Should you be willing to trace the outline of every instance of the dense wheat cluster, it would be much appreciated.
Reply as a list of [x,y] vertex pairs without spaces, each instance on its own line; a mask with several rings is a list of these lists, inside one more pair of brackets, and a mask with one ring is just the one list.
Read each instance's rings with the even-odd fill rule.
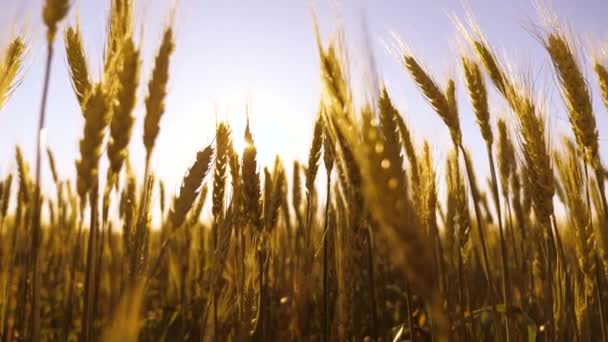
[[[408,48],[396,50],[405,75],[409,75],[423,96],[447,127],[453,144],[445,160],[433,160],[431,141],[415,141],[406,120],[382,84],[364,85],[372,96],[362,107],[355,104],[343,40],[317,41],[322,89],[307,160],[292,162],[278,155],[273,165],[260,165],[254,124],[248,118],[245,132],[235,132],[226,121],[215,123],[215,139],[195,155],[176,194],[168,193],[150,163],[165,113],[172,54],[177,45],[171,21],[165,28],[155,56],[141,55],[132,0],[111,0],[102,66],[91,65],[79,24],[63,29],[61,23],[71,10],[69,1],[46,0],[42,12],[47,31],[48,56],[38,135],[44,130],[45,108],[55,38],[62,37],[67,57],[66,66],[82,116],[83,127],[74,166],[56,165],[52,150],[39,143],[33,173],[19,146],[15,150],[16,167],[0,177],[0,335],[3,340],[164,341],[608,341],[608,200],[605,190],[607,172],[600,155],[596,114],[608,110],[608,59],[595,52],[586,53],[559,23],[548,20],[535,34],[546,51],[572,132],[560,137],[547,129],[547,109],[535,91],[539,86],[508,69],[474,23],[455,22],[465,44],[453,61],[463,72],[442,85]],[[5,43],[0,60],[0,110],[16,89],[27,54],[28,40],[18,36]],[[486,182],[480,181],[461,131],[459,101],[469,101],[483,141],[490,172]],[[129,145],[144,142],[145,159],[131,159]],[[43,184],[39,168],[49,166],[53,183]],[[75,166],[76,179],[63,179],[60,170]],[[235,135],[244,134],[245,146],[241,152],[233,144]],[[593,108],[592,95],[602,97],[607,108]],[[143,137],[132,139],[133,125],[143,125]],[[144,174],[136,175],[131,163],[146,165]],[[495,102],[512,112],[498,116]],[[145,114],[139,118],[133,109],[142,102]],[[137,98],[146,75],[145,98]],[[595,75],[586,75],[584,64],[590,64]],[[107,157],[108,170],[102,170],[100,161]],[[205,204],[211,207],[209,218],[203,215]],[[151,59],[150,70],[143,68],[144,59]],[[152,217],[160,217],[160,224],[154,227]],[[89,70],[102,70],[96,79]],[[457,99],[459,86],[465,96]]]

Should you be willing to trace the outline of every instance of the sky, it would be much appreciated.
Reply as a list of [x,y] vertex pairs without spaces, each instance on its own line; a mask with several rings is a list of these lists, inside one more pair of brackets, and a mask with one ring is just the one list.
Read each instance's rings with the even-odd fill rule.
[[[237,146],[242,146],[246,104],[250,107],[251,124],[261,165],[271,165],[276,153],[287,159],[306,160],[321,91],[318,56],[310,10],[315,7],[324,41],[333,35],[338,22],[343,23],[355,80],[366,62],[362,47],[364,21],[379,75],[386,85],[395,103],[414,133],[418,146],[425,139],[431,143],[437,167],[441,173],[450,143],[448,130],[417,90],[397,58],[384,47],[393,31],[403,40],[442,85],[451,76],[457,80],[464,143],[471,149],[478,173],[484,174],[488,170],[484,145],[466,96],[459,65],[459,34],[449,17],[453,15],[464,18],[466,8],[470,8],[481,28],[500,55],[531,72],[548,98],[548,121],[552,132],[568,131],[567,120],[546,52],[526,28],[539,22],[532,0],[470,0],[466,2],[454,0],[316,0],[225,0],[178,0],[175,21],[176,49],[171,61],[169,91],[152,162],[153,171],[165,181],[169,189],[177,190],[183,176],[198,150],[212,142],[216,121],[230,121]],[[4,46],[14,32],[25,32],[29,51],[20,84],[0,113],[0,176],[15,169],[14,147],[19,144],[32,164],[35,156],[35,137],[45,55],[44,29],[41,18],[42,0],[0,0],[0,45]],[[55,153],[60,176],[74,178],[75,160],[79,157],[78,142],[82,135],[83,119],[70,84],[62,38],[54,44],[57,52],[53,61],[47,116],[46,142]],[[145,89],[164,27],[170,20],[174,0],[138,0],[136,4],[138,35],[143,58],[138,104],[135,113],[137,118],[130,147],[132,162],[137,172],[143,172],[144,151],[142,140]],[[608,27],[605,19],[608,12],[608,0],[556,0],[551,3],[557,14],[569,25],[587,50],[608,45]],[[100,70],[109,0],[73,0],[74,6],[61,30],[78,19],[81,25],[90,67],[97,78]],[[603,161],[608,162],[608,114],[603,106],[587,59],[586,71],[593,93]],[[501,114],[514,126],[515,121],[495,94],[490,95],[492,122]],[[50,178],[46,160],[42,171],[48,185]],[[108,165],[104,154],[102,169]]]

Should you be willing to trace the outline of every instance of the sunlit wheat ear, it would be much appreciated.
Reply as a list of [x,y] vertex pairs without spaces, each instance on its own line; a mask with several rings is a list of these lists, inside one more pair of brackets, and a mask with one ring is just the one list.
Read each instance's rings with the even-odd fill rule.
[[353,112],[351,94],[348,83],[346,66],[342,63],[340,63],[338,55],[340,45],[336,42],[329,45],[327,49],[323,49],[317,31],[317,36],[318,48],[320,56],[321,72],[322,83],[325,90],[324,94],[327,94],[328,110],[336,115],[344,115],[349,121],[353,121]]
[[458,161],[457,153],[451,153],[448,159],[448,165],[447,169],[448,175],[447,181],[448,187],[449,201],[453,207],[447,210],[453,210],[453,223],[456,227],[452,229],[454,236],[453,240],[456,244],[457,251],[461,256],[465,264],[468,258],[467,247],[469,242],[470,230],[470,216],[464,180]]
[[167,93],[167,89],[169,76],[169,66],[170,58],[174,50],[173,29],[170,27],[165,30],[160,48],[156,57],[151,79],[148,84],[148,92],[145,101],[146,114],[144,120],[144,129],[143,140],[146,151],[146,160],[150,159],[155,142],[157,136],[160,128],[160,120],[165,110],[165,97]]
[[267,208],[265,203],[265,225],[271,231],[277,223],[280,206],[285,201],[286,189],[287,188],[285,171],[283,167],[282,162],[279,156],[276,156],[271,178],[272,180],[272,188],[266,191],[270,191],[270,201]]
[[446,245],[446,249],[450,255],[452,255],[456,246],[456,235],[458,219],[457,215],[458,203],[458,177],[461,177],[459,169],[455,169],[458,165],[456,154],[456,151],[451,151],[446,158],[445,179],[446,189],[447,187],[446,196],[446,207],[444,227],[445,232],[444,233]]
[[545,224],[549,223],[549,218],[553,213],[553,200],[554,190],[553,173],[551,167],[551,161],[549,155],[549,151],[545,129],[545,124],[541,114],[537,113],[537,107],[532,101],[530,95],[519,96],[525,100],[514,101],[515,106],[514,110],[518,118],[519,138],[526,168],[531,181],[530,184],[534,208],[539,220]]
[[594,66],[594,70],[597,76],[602,97],[606,109],[608,109],[608,68],[600,63],[596,61]]
[[323,119],[320,113],[315,121],[313,133],[313,137],[309,151],[308,161],[308,165],[306,170],[305,179],[305,185],[307,193],[310,196],[314,190],[315,184],[314,184],[316,177],[319,165],[319,160],[321,155],[321,151],[323,144]]
[[474,52],[482,63],[492,82],[498,91],[505,97],[510,96],[513,87],[503,68],[499,63],[498,59],[494,51],[488,43],[481,31],[472,18],[469,18],[468,23],[471,29],[469,30],[459,18],[453,17],[452,19],[461,35],[462,35],[472,48]]
[[70,0],[46,0],[43,10],[42,16],[45,24],[47,28],[47,40],[48,44],[51,44],[56,36],[58,23],[66,16],[70,6]]
[[329,175],[333,169],[334,164],[335,160],[335,148],[334,143],[331,138],[328,125],[326,121],[327,120],[325,116],[323,116],[323,160],[325,169]]
[[554,192],[554,187],[547,138],[545,134],[545,124],[539,106],[534,101],[529,84],[515,88],[514,81],[505,74],[490,47],[480,35],[477,39],[467,38],[483,64],[495,86],[503,96],[518,118],[519,138],[525,166],[529,176],[534,181],[529,184],[532,188],[533,204],[539,220],[548,225],[550,216],[553,212],[552,200]]
[[[506,125],[505,120],[499,119],[497,123],[498,130],[497,153],[498,168],[502,192],[506,199],[510,182],[510,178],[515,170],[515,150]],[[515,189],[515,191],[519,191],[519,189]],[[512,176],[517,177],[517,174]]]
[[110,118],[106,96],[103,92],[102,87],[99,83],[95,87],[86,105],[83,113],[85,121],[84,126],[84,133],[83,137],[80,141],[80,159],[76,162],[77,176],[77,191],[82,201],[86,202],[86,196],[93,186],[98,177],[98,165],[102,150],[102,144],[106,129],[109,123]]
[[301,174],[300,165],[298,161],[294,161],[293,165],[292,182],[292,204],[297,218],[299,222],[301,218],[302,194],[301,183]]
[[170,219],[174,229],[179,228],[185,220],[186,216],[192,207],[201,187],[204,178],[208,172],[213,154],[213,148],[208,146],[197,153],[196,159],[183,179],[178,195],[174,200],[170,214]]
[[393,105],[386,88],[384,88],[381,93],[378,105],[379,110],[380,128],[385,141],[384,145],[385,153],[395,160],[391,161],[395,163],[400,167],[403,163],[403,158],[401,152],[401,147],[399,135],[399,130],[396,121],[401,116],[397,110]]
[[562,95],[568,111],[568,117],[578,144],[585,152],[585,158],[591,165],[599,165],[599,155],[598,134],[595,117],[593,113],[590,91],[585,80],[572,43],[566,37],[558,28],[552,32],[547,32],[546,38],[543,40],[543,44],[550,56],[556,73]]
[[593,227],[589,219],[589,213],[584,193],[585,182],[576,147],[573,142],[569,140],[565,140],[566,150],[563,154],[556,154],[555,158],[558,171],[564,189],[565,203],[567,205],[570,221],[573,225],[576,239],[575,243],[577,259],[580,269],[585,276],[587,287],[587,295],[593,296],[593,289],[595,278],[595,239],[593,231]]
[[419,177],[418,162],[413,140],[411,134],[410,130],[406,124],[402,116],[398,114],[395,118],[397,124],[402,145],[409,162],[410,166],[412,181],[415,183]]
[[80,28],[80,27],[77,23],[76,28],[70,27],[65,31],[64,38],[66,50],[66,53],[73,90],[82,109],[84,109],[85,105],[85,101],[91,90],[91,82],[87,64],[86,55],[84,50]]
[[187,222],[189,222],[190,226],[195,226],[199,222],[201,215],[206,203],[207,195],[209,190],[207,184],[204,184],[201,189],[199,196],[198,194],[198,199],[194,207],[190,212],[187,218]]
[[455,101],[454,90],[455,92],[454,82],[450,79],[445,94],[437,84],[424,70],[412,56],[406,55],[404,58],[404,65],[418,86],[420,90],[436,112],[448,127],[454,144],[458,147],[461,143],[461,133],[457,109],[454,103],[450,103]]
[[[382,133],[376,128],[371,125],[369,131],[359,132],[363,139],[363,144],[359,143],[357,129],[343,119],[335,118],[333,124],[343,137],[353,152],[354,162],[361,175],[362,193],[366,206],[375,221],[380,224],[379,234],[393,252],[389,254],[393,263],[397,265],[411,283],[414,290],[429,301],[441,335],[445,334],[446,330],[444,319],[435,289],[437,280],[437,274],[431,265],[435,264],[433,258],[432,249],[422,227],[420,219],[408,197],[403,195],[405,191],[403,172],[403,167],[396,162],[400,158],[399,149],[386,148]],[[414,254],[417,261],[413,262]]]
[[420,171],[421,184],[418,188],[423,190],[418,192],[420,193],[420,203],[423,209],[421,215],[423,222],[435,237],[438,238],[437,224],[436,219],[437,205],[438,207],[437,197],[436,176],[429,143],[425,141],[421,153],[421,161],[418,167]]
[[133,233],[131,237],[132,244],[129,253],[130,259],[128,285],[130,288],[134,288],[137,282],[141,277],[145,269],[148,258],[148,244],[151,220],[150,211],[152,199],[151,194],[154,182],[154,176],[150,174],[143,186],[141,200],[137,209],[137,218],[133,228]]
[[231,145],[231,141],[230,130],[226,124],[222,122],[216,127],[216,148],[215,169],[213,182],[212,205],[212,213],[216,224],[220,222],[219,220],[222,214],[224,207],[224,200],[226,177],[226,170],[228,163],[229,153],[229,149]]
[[264,175],[263,198],[263,217],[264,227],[269,229],[270,227],[269,223],[273,214],[272,212],[273,208],[272,201],[273,203],[273,183],[274,181],[270,171],[267,167],[264,167]]
[[235,196],[239,187],[240,177],[240,168],[241,168],[239,160],[239,156],[233,145],[232,140],[228,150],[228,162],[231,179],[232,190],[233,192],[233,196]]
[[483,138],[488,145],[492,145],[493,141],[493,137],[490,122],[490,117],[488,107],[487,91],[483,75],[477,63],[468,59],[467,57],[462,57],[462,62],[465,79],[469,94],[473,107],[477,123],[479,125]]
[[139,74],[140,64],[139,52],[136,48],[132,39],[126,39],[122,45],[121,54],[122,66],[117,75],[117,80],[118,88],[112,112],[112,118],[110,128],[110,138],[108,144],[107,152],[110,165],[110,171],[108,174],[108,179],[119,174],[123,164],[128,154],[128,147],[131,136],[131,132],[135,119],[133,112],[137,99],[136,95],[139,83]]
[[29,166],[27,162],[24,158],[23,153],[18,145],[16,148],[16,159],[18,172],[19,182],[19,191],[21,196],[25,202],[29,202],[33,186]]
[[254,143],[248,120],[244,136],[246,145],[244,149],[242,157],[241,178],[241,187],[243,199],[243,209],[247,216],[247,222],[257,229],[261,227],[261,206],[260,202],[261,194],[261,188],[257,162],[257,150]]
[[106,49],[105,52],[105,63],[104,68],[106,73],[110,67],[110,65],[122,48],[123,41],[130,38],[133,33],[133,26],[134,22],[132,13],[134,1],[132,0],[111,0],[110,15],[108,21]]
[[13,178],[13,174],[9,174],[2,183],[3,187],[2,195],[0,199],[0,218],[4,219],[5,218],[7,217],[8,209],[11,198],[12,182]]
[[9,44],[0,62],[0,110],[3,107],[12,91],[16,85],[18,76],[22,66],[26,51],[26,45],[22,37],[16,37]]

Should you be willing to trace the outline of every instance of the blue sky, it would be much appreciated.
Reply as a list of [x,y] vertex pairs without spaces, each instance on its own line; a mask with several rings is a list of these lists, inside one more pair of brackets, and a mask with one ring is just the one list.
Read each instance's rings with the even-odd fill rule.
[[[196,151],[211,142],[216,120],[230,120],[238,146],[242,141],[246,102],[251,104],[252,129],[262,164],[270,164],[277,153],[288,158],[306,159],[320,92],[319,66],[310,12],[312,2],[317,10],[323,37],[329,37],[339,16],[345,24],[347,41],[352,45],[351,57],[355,71],[365,60],[358,59],[362,17],[367,21],[373,52],[381,75],[419,143],[426,138],[432,144],[437,166],[442,170],[447,149],[450,145],[448,131],[420,95],[396,58],[386,51],[381,41],[390,39],[389,32],[397,32],[442,84],[449,77],[457,77],[460,96],[460,111],[465,144],[471,148],[479,173],[487,170],[484,146],[470,110],[460,74],[457,39],[459,35],[448,17],[452,14],[464,16],[463,2],[443,0],[412,1],[408,0],[346,1],[318,0],[313,2],[304,0],[240,1],[178,0],[176,22],[177,47],[171,65],[169,94],[152,165],[157,174],[166,181],[170,189],[176,189]],[[44,30],[40,18],[41,0],[4,1],[0,2],[0,42],[5,43],[16,29],[25,31],[30,47],[22,82],[0,113],[0,175],[14,169],[14,145],[21,145],[28,159],[33,162],[36,126],[44,59]],[[547,56],[540,45],[524,27],[538,20],[531,0],[470,0],[467,4],[478,20],[479,25],[500,54],[531,71],[540,81],[539,87],[549,94],[549,119],[552,130],[567,129],[567,121]],[[73,178],[83,122],[69,81],[63,43],[59,40],[54,44],[57,52],[54,60],[48,109],[47,143],[55,152],[60,175]],[[136,6],[144,61],[138,106],[136,110],[137,120],[131,145],[131,158],[136,169],[141,171],[143,162],[142,129],[144,86],[149,78],[152,61],[173,4],[172,0],[140,0]],[[608,46],[607,0],[574,1],[554,0],[553,6],[560,17],[570,24],[586,47]],[[81,24],[91,68],[98,75],[103,50],[104,32],[109,1],[81,0],[74,2]],[[603,160],[608,161],[608,115],[601,103],[594,75],[587,71],[593,92]],[[506,106],[492,94],[493,123],[498,112],[506,112]],[[75,10],[63,24],[75,22]],[[42,168],[48,181],[48,166]]]

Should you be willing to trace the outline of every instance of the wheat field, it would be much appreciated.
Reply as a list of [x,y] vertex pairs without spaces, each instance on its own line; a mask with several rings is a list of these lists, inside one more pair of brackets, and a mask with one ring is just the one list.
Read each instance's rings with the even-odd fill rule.
[[[245,132],[235,132],[228,122],[217,122],[212,143],[195,154],[177,192],[170,193],[151,164],[164,115],[173,53],[177,44],[174,24],[170,19],[153,56],[144,56],[139,45],[133,0],[111,0],[101,65],[92,65],[79,24],[63,24],[72,13],[72,0],[45,0],[41,12],[46,31],[46,68],[37,130],[31,136],[38,140],[36,159],[28,161],[20,147],[15,147],[16,168],[0,176],[0,335],[3,341],[551,341],[608,341],[608,199],[605,188],[608,171],[601,160],[599,135],[608,131],[595,121],[608,110],[608,56],[601,51],[589,51],[563,23],[548,19],[531,33],[545,50],[571,131],[563,137],[547,128],[547,111],[538,80],[513,71],[471,18],[452,18],[462,40],[460,55],[452,56],[457,75],[442,83],[396,35],[390,51],[414,84],[429,105],[447,127],[452,144],[445,160],[434,160],[432,142],[417,140],[384,84],[364,84],[368,99],[358,106],[344,39],[321,37],[314,18],[310,28],[316,32],[322,89],[307,160],[297,161],[278,155],[272,165],[260,165],[255,128],[247,119]],[[46,110],[54,49],[65,49],[67,72],[84,121],[74,165],[55,165],[54,152],[43,144],[44,125],[55,114]],[[0,62],[0,110],[18,88],[28,59],[28,38],[17,34],[3,44]],[[481,174],[463,139],[460,114],[474,116],[490,174]],[[132,160],[129,146],[143,143],[145,160]],[[57,170],[76,167],[74,179],[63,178]],[[49,168],[53,181],[45,185],[40,169]],[[592,96],[601,97],[606,108],[594,108]],[[245,147],[238,151],[233,140],[243,135]],[[502,103],[509,113],[498,117],[496,103]],[[132,134],[134,125],[143,125],[143,137]],[[134,108],[142,102],[145,114],[136,118]],[[466,100],[473,113],[459,113]],[[134,171],[134,163],[145,165],[141,175]],[[593,73],[586,73],[583,65],[591,65]],[[150,68],[145,70],[143,60],[150,59]],[[91,70],[103,70],[96,79]]]

